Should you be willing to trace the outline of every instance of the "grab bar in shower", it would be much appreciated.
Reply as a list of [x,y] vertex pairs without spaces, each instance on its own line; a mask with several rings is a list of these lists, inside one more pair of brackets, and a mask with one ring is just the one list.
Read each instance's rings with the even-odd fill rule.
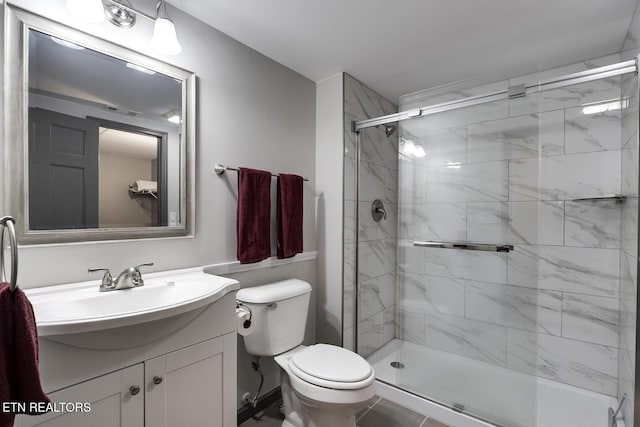
[[424,241],[414,241],[412,245],[416,247],[439,248],[448,249],[471,250],[477,251],[500,252],[508,253],[514,249],[514,245],[502,244],[498,245],[494,244],[488,244],[465,242],[446,242]]

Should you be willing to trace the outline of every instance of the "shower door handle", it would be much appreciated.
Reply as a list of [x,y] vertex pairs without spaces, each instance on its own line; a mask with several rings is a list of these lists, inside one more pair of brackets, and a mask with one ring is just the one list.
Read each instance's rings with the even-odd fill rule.
[[465,242],[446,242],[424,241],[414,241],[412,246],[416,247],[439,248],[448,249],[471,250],[478,251],[499,252],[508,253],[514,249],[513,245],[503,244],[499,245],[493,244],[488,244]]

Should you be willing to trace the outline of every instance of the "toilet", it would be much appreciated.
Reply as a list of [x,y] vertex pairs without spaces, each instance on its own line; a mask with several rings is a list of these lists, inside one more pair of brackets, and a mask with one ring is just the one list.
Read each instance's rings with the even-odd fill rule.
[[247,353],[258,356],[272,356],[281,368],[281,387],[285,417],[282,427],[356,427],[355,415],[366,406],[374,396],[375,373],[371,365],[363,358],[355,353],[340,347],[325,344],[301,345],[303,341],[310,298],[311,286],[306,282],[294,279],[242,289],[236,294],[238,305],[249,310],[253,331],[243,337]]

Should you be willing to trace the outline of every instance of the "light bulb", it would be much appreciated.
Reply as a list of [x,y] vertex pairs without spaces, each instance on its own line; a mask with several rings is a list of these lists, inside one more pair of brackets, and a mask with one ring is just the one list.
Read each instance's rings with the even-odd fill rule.
[[86,22],[91,23],[99,23],[105,20],[105,15],[102,0],[67,0],[66,6],[69,13]]
[[177,39],[175,27],[172,21],[165,17],[158,17],[155,21],[153,34],[149,42],[151,47],[157,52],[168,55],[175,55],[181,52],[181,47]]
[[420,145],[416,145],[414,151],[413,155],[417,158],[421,158],[426,156],[426,152],[424,148]]
[[403,144],[401,149],[402,153],[408,156],[413,156],[415,152],[416,148],[416,146],[413,141],[407,140],[405,140],[407,141]]

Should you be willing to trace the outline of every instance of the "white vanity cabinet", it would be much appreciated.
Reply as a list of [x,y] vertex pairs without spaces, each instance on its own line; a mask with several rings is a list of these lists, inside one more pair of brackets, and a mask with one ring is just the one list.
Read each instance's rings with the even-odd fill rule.
[[[40,373],[44,389],[60,411],[39,416],[17,416],[14,427],[40,426],[45,427],[236,427],[237,363],[237,340],[235,314],[235,290],[239,287],[234,280],[233,287],[208,306],[158,320],[101,330],[39,337],[40,355]],[[80,409],[69,413],[60,403],[77,404],[90,403],[90,412]]]
[[[144,381],[144,367],[141,363],[49,394],[51,401],[59,405],[63,402],[72,404],[76,402],[87,402],[91,404],[89,412],[63,410],[39,416],[21,416],[17,418],[15,426],[28,427],[40,426],[45,427],[131,427],[144,425],[144,395],[138,385]],[[135,386],[139,387],[136,393]]]
[[[235,384],[225,384],[231,377],[224,377],[227,369],[235,369],[235,361],[228,360],[228,353],[224,351],[226,346],[236,345],[236,340],[231,337],[220,337],[149,360],[145,364],[145,418],[147,426],[160,427],[198,426],[217,427],[236,426],[235,398],[236,400]],[[225,411],[225,402],[227,407],[234,409]]]

